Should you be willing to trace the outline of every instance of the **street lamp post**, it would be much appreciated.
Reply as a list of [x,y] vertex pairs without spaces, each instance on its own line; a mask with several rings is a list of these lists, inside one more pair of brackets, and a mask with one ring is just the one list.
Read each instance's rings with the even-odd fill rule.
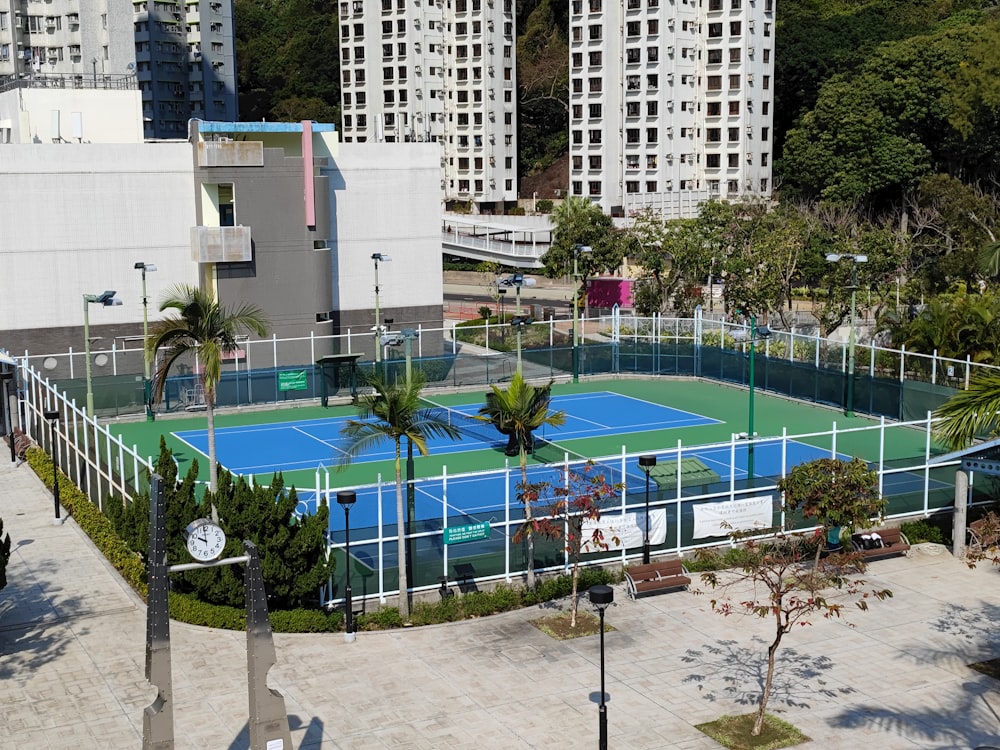
[[122,301],[115,297],[116,291],[108,290],[99,295],[83,294],[85,354],[86,394],[87,416],[94,417],[94,409],[90,347],[89,322],[89,304],[100,304],[104,306],[122,306]]
[[502,326],[505,322],[504,315],[504,301],[507,290],[504,288],[497,287],[498,299],[498,304],[499,322]]
[[839,254],[831,253],[826,256],[826,260],[830,262],[838,262],[845,259],[851,263],[851,296],[848,365],[844,416],[853,417],[854,413],[855,358],[856,330],[856,302],[857,280],[857,265],[868,261],[867,255],[849,254]]
[[60,512],[59,486],[58,482],[59,468],[59,456],[58,429],[59,413],[56,409],[43,411],[43,417],[50,422],[50,429],[53,463],[53,488],[54,514],[53,525],[60,525],[63,523]]
[[346,601],[345,624],[345,642],[353,642],[356,637],[354,631],[351,577],[350,554],[350,532],[349,513],[351,506],[356,502],[356,492],[348,490],[337,492],[337,502],[344,508],[345,520],[345,597]]
[[136,262],[134,268],[141,271],[143,315],[143,347],[144,369],[144,398],[146,409],[146,421],[155,421],[155,415],[152,408],[152,393],[151,389],[150,358],[145,349],[145,345],[148,340],[148,302],[146,282],[146,272],[156,272],[157,266],[143,262]]
[[378,272],[379,272],[379,262],[387,262],[391,261],[391,257],[383,253],[374,253],[370,256],[374,262],[375,278],[375,324],[374,328],[375,346],[375,355],[376,369],[378,369],[378,363],[382,361],[381,344],[382,327],[380,317],[380,292]]
[[603,584],[591,586],[588,591],[590,602],[598,609],[600,624],[600,679],[601,683],[600,690],[599,715],[599,750],[607,750],[608,744],[607,708],[605,700],[605,669],[604,620],[605,610],[613,603],[614,595],[613,587]]
[[579,346],[580,338],[578,329],[579,325],[578,305],[579,299],[579,281],[578,260],[580,253],[592,253],[592,248],[588,246],[576,244],[573,248],[573,277],[575,282],[573,294],[573,331],[572,354],[572,380],[574,383],[578,382],[579,374]]
[[748,443],[748,458],[747,463],[748,481],[752,486],[755,476],[754,458],[755,418],[754,405],[755,383],[755,344],[759,341],[769,338],[772,332],[767,326],[756,327],[756,316],[751,315],[749,343],[750,347],[748,380],[749,384],[748,395],[749,408],[748,431],[747,435]]
[[650,546],[649,533],[650,527],[649,512],[650,484],[650,473],[652,468],[656,466],[657,461],[655,455],[643,455],[638,458],[638,463],[645,473],[645,531],[643,547],[643,564],[650,564]]

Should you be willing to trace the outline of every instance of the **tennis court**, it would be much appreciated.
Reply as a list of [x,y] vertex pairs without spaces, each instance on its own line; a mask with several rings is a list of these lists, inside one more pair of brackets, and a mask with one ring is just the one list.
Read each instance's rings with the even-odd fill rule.
[[[223,427],[216,430],[217,455],[220,464],[234,474],[250,475],[337,466],[347,455],[345,439],[340,434],[350,417],[333,417],[248,426]],[[713,424],[719,420],[618,393],[603,391],[594,393],[554,396],[550,409],[567,413],[565,423],[558,427],[546,427],[540,435],[549,441],[560,442],[601,436],[631,434]],[[437,455],[502,448],[507,440],[489,424],[473,419],[483,403],[468,403],[448,407],[432,402],[427,404],[463,433],[457,440],[445,437],[428,440],[428,450]],[[187,430],[174,433],[175,437],[192,448],[208,456],[208,430]],[[355,458],[356,463],[376,462],[394,458],[395,447],[389,440]]]

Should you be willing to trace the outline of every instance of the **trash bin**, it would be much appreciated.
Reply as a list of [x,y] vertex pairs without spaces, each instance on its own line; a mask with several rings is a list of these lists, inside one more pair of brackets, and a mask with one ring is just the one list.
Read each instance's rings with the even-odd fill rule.
[[543,320],[550,321],[555,319],[555,307],[543,307]]
[[537,304],[532,304],[530,307],[530,313],[533,320],[543,320],[543,315],[542,306]]

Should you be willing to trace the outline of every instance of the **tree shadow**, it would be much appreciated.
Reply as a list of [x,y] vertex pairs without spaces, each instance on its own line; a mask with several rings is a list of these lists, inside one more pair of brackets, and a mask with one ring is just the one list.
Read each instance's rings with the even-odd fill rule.
[[[753,636],[753,642],[760,645],[759,650],[740,646],[735,640],[718,640],[713,644],[706,644],[698,649],[688,649],[681,658],[682,662],[699,666],[700,671],[686,676],[682,682],[697,684],[705,699],[712,702],[722,699],[732,700],[741,705],[756,706],[760,703],[767,667],[766,653],[768,644],[761,637]],[[769,707],[778,704],[793,708],[811,708],[810,699],[834,700],[855,692],[851,687],[832,683],[823,676],[835,665],[830,657],[800,651],[790,646],[778,651]]]
[[962,750],[986,744],[996,744],[1000,735],[1000,681],[971,669],[967,665],[1000,657],[1000,634],[996,627],[1000,614],[1000,605],[983,602],[975,608],[950,603],[941,615],[928,622],[928,638],[900,649],[898,658],[912,665],[935,665],[963,678],[962,691],[929,691],[926,707],[916,708],[913,701],[903,709],[867,704],[847,707],[830,721],[833,727],[874,729],[932,741],[936,748]]
[[[63,596],[66,589],[29,577],[25,579],[9,579],[8,584],[0,593],[0,655],[0,680],[25,680],[44,665],[63,655],[70,641],[77,637],[89,634],[89,629],[76,621],[105,613],[92,611],[85,596]],[[62,626],[69,621],[73,621],[73,633],[69,635]]]

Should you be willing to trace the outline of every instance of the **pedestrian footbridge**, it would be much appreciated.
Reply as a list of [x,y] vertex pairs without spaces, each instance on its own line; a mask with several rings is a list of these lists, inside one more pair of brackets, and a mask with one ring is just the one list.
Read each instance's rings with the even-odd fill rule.
[[[442,219],[442,247],[443,253],[479,261],[490,261],[522,268],[543,268],[541,258],[551,245],[554,228],[549,222],[547,217],[498,217],[445,214]],[[516,223],[512,221],[495,221],[496,218],[529,220],[525,223]]]

